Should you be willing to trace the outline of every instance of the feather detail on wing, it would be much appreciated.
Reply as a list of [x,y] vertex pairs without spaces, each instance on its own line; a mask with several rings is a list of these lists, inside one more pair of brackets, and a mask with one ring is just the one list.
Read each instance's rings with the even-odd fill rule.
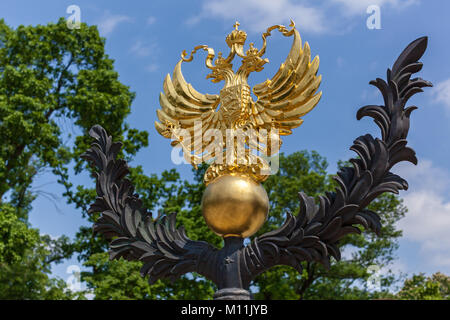
[[[181,64],[184,60],[180,60],[174,69],[172,80],[169,74],[165,77],[163,88],[164,92],[160,92],[160,104],[162,109],[157,110],[158,119],[162,122],[155,121],[155,126],[158,132],[165,137],[174,139],[171,146],[182,146],[186,159],[191,162],[194,166],[201,162],[201,158],[194,156],[204,152],[210,141],[202,138],[203,144],[194,143],[194,135],[201,125],[203,136],[209,128],[216,128],[220,120],[220,114],[215,111],[219,103],[219,95],[202,94],[195,90],[190,84],[186,82],[181,71]],[[186,132],[191,136],[188,142],[186,139]],[[187,131],[182,132],[183,129]]]
[[292,133],[292,129],[301,125],[303,121],[301,117],[313,109],[319,101],[321,96],[321,92],[316,93],[321,81],[321,76],[317,74],[319,63],[319,58],[317,55],[311,63],[310,58],[310,49],[309,45],[306,41],[302,50],[301,34],[295,29],[293,29],[294,33],[293,45],[287,58],[273,78],[262,83],[254,86],[253,91],[258,98],[252,109],[252,116],[259,127],[264,127],[268,128],[272,127],[279,128],[279,135],[288,135]]

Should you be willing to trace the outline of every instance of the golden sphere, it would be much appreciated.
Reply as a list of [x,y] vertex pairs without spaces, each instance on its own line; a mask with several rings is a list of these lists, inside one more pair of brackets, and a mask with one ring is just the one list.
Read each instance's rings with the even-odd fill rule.
[[202,202],[202,212],[207,225],[217,234],[223,237],[235,236],[240,237],[249,237],[259,230],[267,218],[269,206],[269,202],[267,194],[265,190],[261,185],[250,178],[244,176],[224,175],[209,183],[203,195]]

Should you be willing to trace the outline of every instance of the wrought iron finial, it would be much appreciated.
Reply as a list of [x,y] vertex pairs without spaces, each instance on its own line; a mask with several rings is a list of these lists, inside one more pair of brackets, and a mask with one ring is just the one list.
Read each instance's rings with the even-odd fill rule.
[[[414,41],[406,47],[387,74],[387,80],[378,78],[370,83],[378,88],[384,99],[384,105],[367,105],[358,110],[357,119],[370,116],[381,130],[381,139],[368,134],[358,137],[350,148],[359,156],[350,160],[352,166],[342,168],[335,178],[339,186],[334,191],[319,197],[318,202],[303,193],[299,193],[300,209],[297,215],[288,212],[284,226],[253,239],[246,247],[243,243],[243,234],[230,234],[224,238],[224,247],[219,250],[205,242],[189,240],[182,227],[175,228],[176,214],[153,219],[135,193],[132,184],[126,177],[128,170],[126,162],[116,158],[121,147],[121,143],[114,143],[103,128],[97,125],[91,129],[90,135],[94,140],[92,146],[83,156],[95,165],[97,172],[97,200],[90,206],[89,213],[100,212],[101,216],[94,225],[94,231],[102,233],[109,239],[113,239],[110,244],[110,259],[122,257],[128,260],[139,260],[145,263],[140,272],[143,276],[149,275],[150,284],[161,278],[175,279],[186,272],[196,272],[215,282],[219,288],[214,299],[250,299],[249,286],[255,276],[275,265],[289,265],[300,271],[302,261],[319,262],[326,267],[330,267],[330,257],[340,260],[339,241],[347,234],[361,232],[359,226],[379,234],[381,227],[380,218],[377,213],[366,209],[370,202],[384,192],[396,193],[409,187],[404,179],[390,171],[393,166],[402,161],[417,163],[415,152],[407,146],[406,138],[409,130],[409,117],[416,106],[405,106],[410,97],[433,84],[420,78],[411,78],[412,74],[419,72],[422,68],[421,58],[427,46],[427,38],[423,37]],[[190,104],[210,109],[218,98],[207,95],[201,95],[185,84],[175,69],[174,82],[167,82],[167,92],[171,94],[176,90],[188,94]],[[164,113],[159,119],[173,119]],[[258,89],[260,93],[265,91],[263,86]]]

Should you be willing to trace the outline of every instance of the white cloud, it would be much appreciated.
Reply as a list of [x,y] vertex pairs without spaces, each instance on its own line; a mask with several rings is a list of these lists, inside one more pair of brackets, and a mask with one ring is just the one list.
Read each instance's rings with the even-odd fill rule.
[[[383,14],[383,8],[400,10],[413,4],[420,0],[337,0],[327,1],[287,0],[248,0],[244,1],[240,0],[205,0],[198,15],[190,17],[186,22],[191,25],[199,22],[204,19],[213,18],[220,18],[227,21],[239,20],[244,25],[246,30],[253,32],[260,32],[265,30],[268,26],[276,24],[288,25],[291,18],[296,22],[298,29],[304,32],[319,33],[328,33],[333,32],[337,33],[344,32],[349,29],[348,19],[358,15],[367,14],[366,10],[369,5],[379,5]],[[366,24],[365,20],[360,23]]]
[[156,61],[155,57],[159,56],[160,48],[156,41],[145,42],[138,40],[130,47],[129,51],[138,57],[145,58],[149,63],[143,68],[148,72],[154,72],[158,70],[158,64],[154,62]]
[[411,190],[407,192],[404,198],[404,202],[408,209],[407,213],[403,219],[399,221],[398,226],[403,232],[403,237],[407,240],[417,243],[419,256],[429,266],[435,268],[450,267],[450,200],[448,196],[450,193],[450,173],[443,169],[433,166],[432,161],[420,161],[417,167],[410,165],[406,168],[405,164],[395,171],[408,181],[411,186]]
[[407,265],[403,262],[397,259],[390,264],[389,265],[382,268],[381,269],[382,274],[388,274],[389,272],[390,271],[395,274],[397,275],[404,274],[407,272]]
[[290,0],[280,0],[276,1],[270,0],[249,0],[245,1],[237,0],[211,0],[203,2],[203,7],[201,12],[198,16],[192,17],[188,20],[188,24],[194,24],[207,17],[220,18],[230,21],[236,19],[247,26],[249,31],[258,32],[265,30],[269,26],[275,24],[289,24],[289,19],[293,19],[296,23],[298,27],[305,31],[320,33],[325,31],[325,26],[324,22],[326,18],[321,10],[302,2],[294,2]]
[[149,64],[145,69],[149,72],[154,72],[158,70],[158,65],[153,63],[151,64]]
[[424,250],[430,250],[435,251],[445,247],[450,251],[450,202],[448,202],[441,196],[432,191],[423,190],[412,192],[405,196],[404,200],[408,209],[407,217],[399,222],[400,228],[404,230],[404,236],[408,239],[422,242],[421,247]]
[[418,0],[331,0],[340,6],[344,15],[362,15],[366,14],[367,8],[372,5],[376,5],[380,7],[382,13],[384,8],[402,9],[408,7],[413,4],[418,3]]
[[95,294],[91,293],[86,293],[88,294],[85,294],[86,299],[89,300],[93,300],[95,298]]
[[448,267],[450,267],[450,253],[449,251],[447,256],[445,256],[439,255],[434,257],[433,260],[433,262],[437,265]]
[[134,43],[134,44],[130,49],[130,51],[138,56],[144,57],[156,52],[157,50],[157,45],[154,43],[153,43],[149,45],[144,44],[142,41],[139,40]]
[[431,91],[434,98],[434,102],[437,103],[441,103],[446,107],[449,112],[450,110],[450,79],[441,82],[436,85]]
[[108,11],[106,11],[102,19],[98,24],[99,31],[102,36],[105,36],[110,34],[120,23],[125,22],[130,22],[134,20],[130,17],[125,15],[116,15],[112,14]]
[[156,17],[152,16],[149,16],[146,21],[148,25],[152,25],[152,24],[156,23],[157,20]]
[[378,89],[372,86],[369,87],[362,90],[361,99],[366,102],[370,102],[373,103],[375,99],[379,99],[380,95],[380,93]]
[[408,181],[412,188],[407,194],[414,191],[429,191],[436,194],[441,194],[450,188],[450,173],[445,169],[434,166],[431,160],[423,159],[419,159],[417,166],[407,162],[401,162],[393,168],[393,172],[399,175]]
[[360,249],[354,246],[348,245],[346,246],[344,246],[341,250],[341,259],[344,260],[350,260],[354,258],[352,257],[360,251]]

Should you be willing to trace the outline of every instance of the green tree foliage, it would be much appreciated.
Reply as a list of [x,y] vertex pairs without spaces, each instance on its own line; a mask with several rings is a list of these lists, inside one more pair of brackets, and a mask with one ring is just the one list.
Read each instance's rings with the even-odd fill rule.
[[[0,293],[6,297],[42,299],[61,297],[64,293],[63,283],[48,279],[51,264],[71,255],[73,249],[65,236],[53,241],[47,236],[40,236],[38,230],[30,228],[28,224],[28,214],[36,195],[30,188],[39,172],[50,171],[65,188],[68,203],[83,204],[85,198],[92,198],[92,190],[86,190],[81,187],[75,188],[69,181],[69,164],[73,163],[77,174],[87,165],[79,157],[90,143],[87,133],[92,125],[99,123],[124,143],[123,155],[128,158],[134,155],[140,147],[147,145],[147,133],[130,128],[125,121],[135,94],[118,80],[118,73],[114,70],[113,62],[104,51],[105,40],[100,37],[96,26],[81,25],[80,29],[68,29],[65,19],[61,19],[56,23],[33,26],[20,26],[13,30],[0,19],[0,138],[2,142],[0,146],[0,217],[1,231],[0,256],[1,270]],[[63,126],[72,127],[73,131],[63,130]]]
[[401,290],[397,294],[396,298],[406,300],[450,300],[450,277],[443,274],[438,272],[427,278],[423,273],[416,275],[414,275],[410,278],[405,280],[404,284]]
[[[55,252],[52,252],[52,240],[47,236],[41,236],[38,230],[31,228],[22,220],[17,215],[16,209],[7,204],[2,204],[0,218],[0,299],[72,299],[78,297],[77,294],[72,293],[67,289],[64,281],[55,279],[51,279],[48,275],[50,272],[50,265],[55,256]],[[62,239],[58,239],[60,243]]]

